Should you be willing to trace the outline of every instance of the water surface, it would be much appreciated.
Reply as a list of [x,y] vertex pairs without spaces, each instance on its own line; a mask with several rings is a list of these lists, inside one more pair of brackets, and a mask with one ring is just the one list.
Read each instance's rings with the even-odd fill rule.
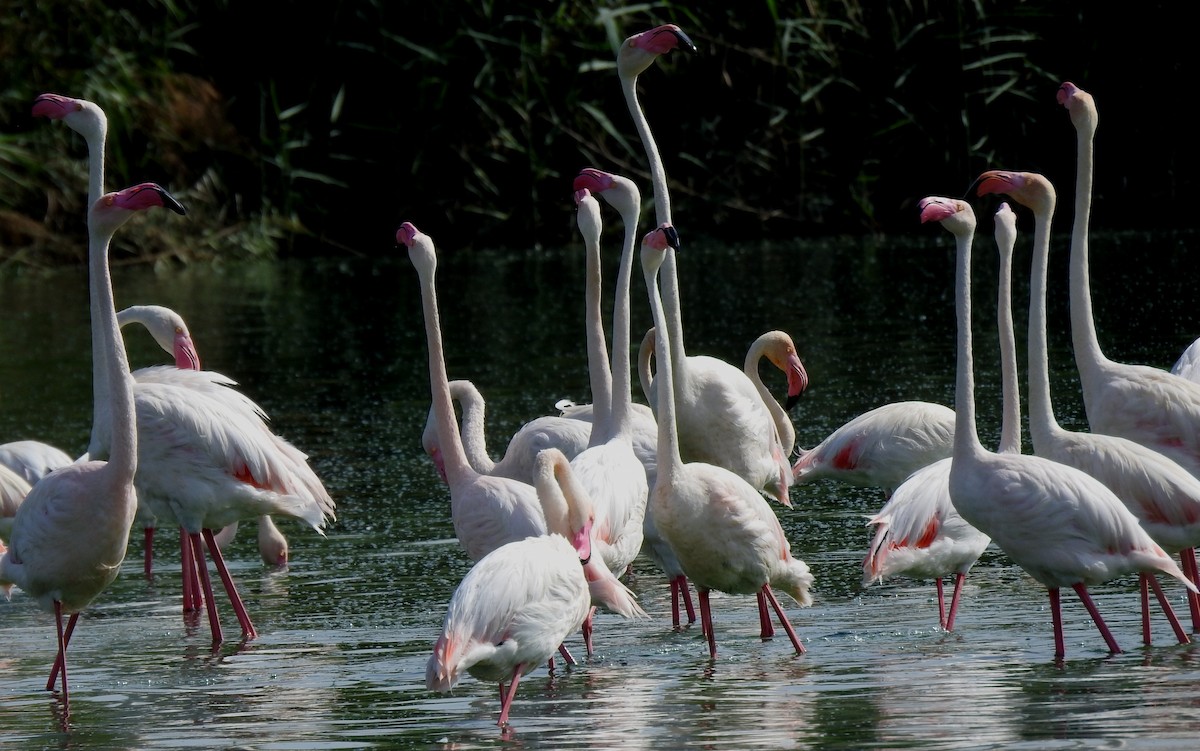
[[[786,639],[760,640],[753,598],[713,595],[719,657],[711,662],[698,627],[671,631],[667,585],[648,562],[640,559],[630,582],[651,618],[632,622],[604,613],[597,618],[596,653],[576,666],[537,670],[521,682],[507,735],[497,729],[498,690],[468,677],[448,696],[426,691],[423,670],[449,599],[470,563],[453,538],[447,494],[418,445],[430,398],[416,274],[400,252],[381,262],[320,260],[245,267],[115,270],[117,304],[164,303],[186,316],[206,367],[229,374],[270,413],[275,430],[305,450],[338,504],[338,519],[323,537],[293,521],[279,521],[291,544],[291,565],[278,571],[258,561],[251,521],[227,555],[260,636],[243,644],[224,595],[217,594],[228,641],[213,649],[205,620],[181,614],[177,536],[166,529],[158,537],[154,580],[141,576],[141,537],[135,533],[121,576],[83,615],[69,654],[72,714],[64,724],[58,700],[43,689],[55,649],[53,619],[20,592],[0,607],[0,748],[242,748],[265,749],[478,748],[1072,748],[1123,747],[1194,748],[1200,720],[1200,651],[1176,644],[1164,620],[1156,617],[1153,647],[1141,647],[1136,580],[1117,580],[1093,592],[1124,653],[1110,656],[1074,595],[1064,595],[1068,660],[1055,664],[1046,593],[993,546],[972,572],[954,634],[939,630],[931,582],[900,579],[864,590],[860,585],[866,516],[883,505],[881,491],[823,482],[792,490],[793,510],[779,509],[795,555],[807,561],[816,576],[815,605],[804,610],[784,599],[808,653],[795,656]],[[688,349],[740,363],[751,340],[769,328],[793,334],[813,383],[793,415],[800,445],[811,446],[852,416],[891,400],[920,399],[953,404],[954,330],[951,237],[938,227],[907,238],[719,248],[687,240],[680,255]],[[489,439],[495,456],[518,426],[565,398],[589,402],[583,345],[582,248],[527,252],[461,251],[442,247],[438,277],[450,375],[474,380],[488,400]],[[86,278],[79,270],[44,275],[0,269],[0,441],[37,437],[79,454],[87,442],[91,400]],[[1117,237],[1092,241],[1095,302],[1101,342],[1110,358],[1168,367],[1200,330],[1191,281],[1198,277],[1187,239]],[[981,432],[993,446],[998,435],[999,391],[994,309],[996,264],[988,227],[981,226],[975,266],[976,336]],[[1065,237],[1053,258],[1050,344],[1056,408],[1065,427],[1084,428],[1066,325]],[[133,367],[166,361],[142,331],[126,334]],[[640,277],[634,284],[634,340],[650,323]],[[1016,280],[1022,363],[1027,280]],[[1018,248],[1019,278],[1028,270],[1027,237]],[[781,392],[782,376],[763,370],[769,385]],[[1182,589],[1166,586],[1183,613]],[[583,658],[578,635],[568,645]]]

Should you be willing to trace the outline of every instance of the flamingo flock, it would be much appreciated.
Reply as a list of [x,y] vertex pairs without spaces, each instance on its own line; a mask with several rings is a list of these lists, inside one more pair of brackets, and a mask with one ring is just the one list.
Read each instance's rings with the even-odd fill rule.
[[[1191,640],[1159,576],[1187,599],[1192,633],[1200,631],[1200,391],[1185,353],[1172,371],[1117,363],[1103,356],[1092,316],[1086,252],[1097,110],[1091,95],[1069,82],[1056,92],[1077,134],[1077,180],[1070,254],[1071,327],[1090,433],[1066,431],[1058,424],[1050,397],[1045,299],[1056,195],[1047,177],[1033,172],[986,170],[963,198],[930,194],[918,201],[920,224],[938,224],[953,237],[956,340],[954,407],[911,399],[886,403],[853,417],[811,448],[800,447],[789,411],[810,385],[796,342],[788,332],[771,329],[750,344],[742,366],[686,350],[679,263],[690,262],[671,205],[664,161],[638,97],[638,80],[662,55],[696,48],[679,26],[667,24],[627,37],[615,54],[620,86],[646,156],[655,219],[642,227],[642,195],[634,178],[587,166],[570,184],[587,282],[579,294],[587,322],[577,354],[588,375],[592,401],[581,406],[547,397],[559,413],[531,416],[494,461],[486,446],[483,390],[467,374],[449,373],[438,298],[439,255],[432,236],[403,220],[394,236],[415,270],[428,357],[429,412],[419,442],[446,488],[448,516],[469,569],[451,594],[425,666],[429,691],[451,692],[465,675],[499,686],[499,727],[509,727],[520,680],[541,666],[577,665],[567,643],[578,633],[591,658],[598,612],[646,620],[633,572],[644,560],[664,576],[671,595],[670,629],[685,634],[697,620],[708,661],[719,659],[720,597],[754,596],[763,641],[781,628],[797,658],[809,651],[788,607],[807,608],[819,600],[818,577],[798,556],[780,514],[804,514],[792,493],[820,481],[880,488],[884,503],[867,521],[862,588],[896,576],[935,580],[939,630],[954,631],[968,573],[991,545],[1047,590],[1056,661],[1066,657],[1060,590],[1070,588],[1084,605],[1110,654],[1122,650],[1091,594],[1110,580],[1137,575],[1141,589],[1143,643],[1150,645],[1151,591],[1180,644]],[[143,573],[153,579],[153,539],[160,522],[180,528],[183,611],[206,611],[214,645],[224,640],[207,561],[212,562],[246,641],[258,634],[220,551],[241,522],[258,520],[261,557],[270,565],[287,565],[287,540],[271,518],[291,516],[323,535],[337,507],[303,452],[269,428],[264,412],[225,375],[204,370],[184,318],[163,305],[136,305],[117,313],[107,251],[113,236],[135,213],[161,207],[185,215],[181,202],[153,182],[104,192],[105,113],[93,102],[47,93],[34,102],[33,114],[64,122],[84,137],[89,150],[88,226],[94,393],[91,441],[78,460],[37,440],[0,444],[0,586],[10,597],[18,589],[54,616],[57,648],[47,685],[70,711],[66,652],[80,615],[118,576],[135,523],[143,527]],[[1023,450],[1011,279],[1018,214],[1005,202],[993,215],[1001,275],[997,303],[1003,388],[1003,424],[997,452],[983,446],[976,421],[971,266],[977,223],[972,200],[999,194],[1034,216],[1027,354],[1031,454]],[[141,323],[175,363],[130,372],[120,326]],[[652,320],[631,363],[636,259]],[[605,321],[604,253],[618,257],[611,316]],[[762,362],[782,373],[788,387],[781,405],[758,371]],[[620,219],[619,251],[604,242],[605,207]],[[955,582],[948,607],[942,578]]]

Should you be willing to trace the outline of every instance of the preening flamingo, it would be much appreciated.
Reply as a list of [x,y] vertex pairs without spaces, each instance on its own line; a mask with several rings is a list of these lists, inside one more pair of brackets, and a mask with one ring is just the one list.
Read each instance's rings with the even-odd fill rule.
[[[186,322],[176,311],[162,305],[134,305],[119,311],[117,317],[120,328],[136,323],[143,326],[162,350],[174,358],[175,368],[181,370],[201,370],[200,358]],[[268,514],[257,519],[257,537],[260,556],[265,563],[274,566],[286,566],[288,558],[288,542]],[[152,569],[152,545],[155,521],[152,517],[143,519],[145,551],[144,556],[144,574],[150,577]],[[135,381],[157,379],[172,383],[172,370],[152,366],[132,371]],[[219,546],[223,547],[231,541],[238,528],[236,520],[216,534],[214,538]],[[231,382],[226,386],[203,381],[206,392],[215,396],[226,396],[225,390],[235,384]],[[193,385],[197,382],[186,376],[178,381],[183,385]],[[139,506],[139,517],[150,512]]]
[[[1031,273],[1029,333],[1030,431],[1035,454],[1075,467],[1100,480],[1121,499],[1155,541],[1170,553],[1180,553],[1185,574],[1196,584],[1194,547],[1200,543],[1200,481],[1171,459],[1157,451],[1120,436],[1064,430],[1055,418],[1050,391],[1046,323],[1047,272],[1052,221],[1056,200],[1055,190],[1045,177],[1036,173],[987,171],[976,182],[978,194],[1004,193],[1033,211],[1035,221],[1034,254]],[[1200,628],[1200,601],[1190,594],[1189,601],[1194,629]]]
[[[965,521],[957,511],[950,497],[949,480],[952,457],[946,457],[918,469],[896,487],[884,507],[867,522],[875,531],[863,564],[863,587],[896,575],[935,579],[941,628],[952,632],[967,574],[990,543],[990,538]],[[997,306],[1002,378],[1002,422],[999,452],[1021,453],[1020,401],[1016,347],[1011,298],[1011,267],[1016,238],[1016,216],[1008,204],[1002,203],[995,216],[995,237],[1000,256]],[[942,577],[953,574],[954,587],[948,610],[944,597]]]
[[31,485],[21,476],[4,465],[0,465],[0,542],[9,538],[15,517],[20,506],[31,489]]
[[[773,586],[784,590],[802,606],[811,605],[810,586],[814,580],[806,563],[791,556],[790,545],[773,510],[757,489],[736,474],[718,465],[682,461],[676,417],[675,381],[672,343],[657,280],[658,272],[676,240],[672,226],[652,230],[642,242],[642,264],[656,330],[656,357],[659,362],[659,449],[658,472],[651,499],[655,523],[675,553],[688,579],[698,588],[702,627],[709,644],[710,658],[716,658],[716,644],[709,598],[711,589],[733,594],[756,594],[763,637],[774,634],[766,604],[773,606],[797,653],[804,653],[804,648],[774,594]],[[666,287],[666,295],[674,296],[678,290]]]
[[1095,104],[1091,95],[1068,82],[1063,84],[1057,94],[1058,101],[1066,107],[1077,132],[1077,168],[1074,222],[1072,228],[1070,262],[1070,300],[1072,339],[1088,422],[1093,432],[1121,436],[1147,446],[1171,458],[1194,475],[1200,477],[1200,384],[1155,367],[1120,363],[1108,359],[1101,350],[1094,325],[1088,266],[1088,230],[1094,162],[1094,138],[1098,120]]
[[932,196],[920,200],[921,222],[937,221],[954,235],[956,244],[955,288],[957,325],[956,418],[953,459],[950,474],[950,495],[956,509],[967,522],[986,534],[1017,564],[1048,590],[1053,624],[1056,660],[1065,656],[1059,592],[1062,586],[1072,586],[1084,604],[1112,653],[1121,650],[1093,602],[1087,588],[1126,574],[1161,571],[1175,577],[1194,589],[1178,566],[1142,528],[1135,517],[1104,484],[1076,468],[1033,455],[989,452],[981,445],[976,427],[971,327],[970,266],[975,217],[970,205],[961,200]]
[[[89,209],[89,263],[96,333],[100,338],[101,364],[111,388],[95,394],[96,399],[109,399],[107,427],[111,431],[109,460],[72,463],[46,476],[30,490],[16,515],[7,551],[0,559],[0,587],[9,595],[14,584],[55,614],[59,650],[46,687],[51,691],[61,671],[62,700],[67,714],[70,706],[65,652],[80,613],[113,582],[124,559],[137,503],[133,484],[138,458],[138,435],[136,431],[131,377],[117,324],[108,259],[108,246],[115,231],[136,212],[162,206],[183,215],[184,207],[157,184],[145,183],[100,197]],[[70,615],[64,627],[63,614]]]
[[900,401],[886,404],[863,413],[844,424],[811,449],[798,451],[798,458],[791,468],[797,485],[825,478],[857,486],[882,488],[886,497],[910,475],[919,469],[951,455],[954,431],[954,410],[940,404],[922,401]]
[[520,679],[543,663],[550,661],[566,637],[580,628],[592,605],[583,565],[591,559],[594,516],[589,497],[574,482],[560,484],[561,476],[555,473],[568,465],[565,457],[555,448],[540,453],[536,465],[537,492],[547,524],[547,532],[502,544],[478,560],[456,588],[449,604],[442,629],[426,667],[426,687],[443,693],[455,687],[464,673],[500,684],[501,709],[497,724],[503,727],[509,723],[509,713]]

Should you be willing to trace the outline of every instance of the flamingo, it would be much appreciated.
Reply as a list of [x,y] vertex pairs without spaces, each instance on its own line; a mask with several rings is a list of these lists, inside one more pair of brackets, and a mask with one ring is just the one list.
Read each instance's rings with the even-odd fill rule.
[[[0,586],[8,596],[15,585],[55,615],[59,650],[46,689],[52,690],[60,671],[63,708],[69,715],[69,693],[66,660],[66,649],[80,613],[113,582],[124,559],[137,503],[133,484],[138,458],[132,383],[117,324],[107,252],[113,233],[136,212],[162,206],[183,215],[184,207],[158,184],[143,183],[102,197],[92,204],[88,214],[91,287],[100,345],[94,349],[103,355],[101,365],[112,388],[95,394],[96,399],[109,399],[111,451],[107,461],[91,461],[69,464],[46,476],[30,490],[15,518],[8,550],[0,559]],[[70,614],[64,630],[62,615]]]
[[[120,328],[135,323],[142,325],[160,347],[175,359],[175,368],[182,370],[201,370],[200,359],[186,321],[175,311],[162,305],[134,305],[119,311],[117,317]],[[285,566],[288,559],[288,542],[268,514],[257,519],[258,529],[257,540],[261,559],[269,565]],[[153,539],[155,520],[149,516],[149,511],[139,507],[139,516],[143,517],[145,551],[144,558],[144,574],[149,577],[152,569]],[[134,381],[162,379],[170,382],[171,370],[152,367],[133,371]],[[238,527],[236,520],[216,534],[215,541],[222,548],[231,541]],[[222,397],[224,386],[207,392]],[[186,378],[181,382],[185,384],[195,383]]]
[[1091,616],[1112,654],[1121,650],[1091,598],[1087,587],[1130,573],[1160,571],[1177,578],[1190,589],[1196,589],[1166,552],[1150,537],[1123,503],[1103,483],[1078,469],[1034,455],[989,452],[980,443],[976,427],[971,337],[970,262],[975,223],[974,213],[967,202],[932,195],[919,201],[922,222],[937,221],[956,237],[955,285],[957,328],[956,419],[953,458],[950,474],[950,495],[956,509],[966,521],[989,536],[1018,565],[1048,590],[1055,641],[1055,660],[1065,656],[1059,588],[1071,586]]
[[1101,352],[1093,318],[1088,266],[1088,238],[1094,153],[1093,144],[1098,118],[1094,100],[1089,94],[1068,81],[1060,87],[1056,98],[1068,111],[1077,133],[1077,168],[1074,223],[1072,229],[1070,259],[1070,301],[1072,337],[1086,415],[1093,432],[1125,437],[1154,449],[1174,460],[1194,475],[1200,476],[1200,384],[1156,367],[1119,363],[1109,359]]
[[[446,372],[435,283],[437,257],[433,239],[405,221],[396,232],[397,243],[406,246],[419,280],[427,340],[432,403],[436,412],[438,443],[442,450],[447,485],[450,491],[451,516],[457,538],[469,557],[476,562],[505,543],[546,534],[546,520],[534,486],[508,478],[478,473],[469,465],[456,424]],[[598,560],[588,574],[593,601],[620,615],[631,617],[644,614],[630,591],[623,585]]]
[[[955,508],[950,496],[949,480],[952,458],[946,457],[918,469],[896,487],[884,507],[867,522],[875,531],[863,563],[863,587],[895,575],[934,578],[939,608],[939,623],[944,630],[952,632],[966,576],[990,543],[990,538],[965,521]],[[1011,267],[1016,238],[1016,216],[1007,203],[1002,203],[995,215],[995,236],[1000,256],[1000,270],[998,286],[998,331],[1001,353],[1002,391],[1002,424],[999,451],[1003,453],[1021,453],[1020,403],[1016,349],[1011,300]],[[954,574],[954,587],[948,611],[945,602],[942,578],[948,573]]]
[[[176,369],[170,380],[189,379],[190,388],[174,383],[135,381],[135,410],[140,440],[136,494],[155,517],[175,520],[180,526],[185,610],[198,608],[200,599],[205,601],[214,644],[223,638],[204,558],[204,539],[246,639],[257,634],[213,537],[213,531],[241,519],[270,513],[300,517],[320,533],[327,519],[334,518],[334,503],[302,452],[267,428],[261,408],[232,388],[234,381],[214,372]],[[106,116],[93,102],[54,94],[44,94],[36,98],[32,114],[61,120],[84,137],[89,151],[89,201],[103,190]],[[108,450],[108,398],[95,399],[92,437],[85,457],[104,460]],[[93,331],[93,383],[99,395],[107,394],[108,385]],[[203,593],[190,589],[192,563],[200,576]]]
[[21,475],[15,472],[4,465],[0,464],[0,543],[9,538],[14,520],[19,508],[31,489],[30,483]]
[[[483,396],[472,382],[460,378],[449,382],[450,397],[461,406],[460,436],[468,463],[477,473],[505,477],[532,484],[536,455],[545,448],[557,448],[570,458],[585,450],[590,439],[591,429],[590,420],[575,419],[554,415],[544,415],[527,422],[513,435],[500,461],[493,460],[487,450],[485,427],[486,406]],[[433,462],[441,478],[445,481],[445,469],[437,434],[436,407],[431,407],[421,439],[423,449]]]
[[20,440],[0,444],[0,464],[20,476],[30,485],[34,484],[48,473],[73,461],[67,453],[58,447],[37,440]]
[[[656,357],[660,363],[659,442],[658,472],[650,503],[659,531],[673,549],[688,579],[697,587],[703,631],[708,640],[710,659],[716,659],[716,643],[709,598],[712,589],[732,594],[757,594],[763,638],[774,634],[766,604],[771,604],[798,654],[806,651],[771,588],[782,588],[802,606],[810,605],[812,576],[806,563],[791,556],[790,545],[773,510],[758,490],[736,474],[718,465],[682,461],[676,418],[674,361],[671,341],[657,279],[665,257],[677,242],[672,226],[652,230],[642,241],[642,264],[656,331]],[[677,295],[676,288],[666,287],[667,295]]]
[[813,448],[798,451],[799,456],[791,468],[796,484],[800,486],[826,477],[857,486],[882,488],[886,497],[911,474],[921,468],[951,455],[955,427],[954,410],[938,403],[910,400],[885,404],[858,415],[835,430]]
[[536,463],[537,494],[548,526],[543,533],[500,545],[477,561],[457,587],[449,604],[442,629],[426,665],[426,687],[444,693],[455,687],[465,672],[479,680],[498,681],[501,701],[498,726],[506,727],[519,680],[542,663],[551,660],[565,638],[580,628],[592,605],[583,566],[592,558],[594,511],[587,493],[562,469],[568,467],[565,455],[552,448],[539,453]]
[[[1044,176],[1034,173],[987,171],[976,182],[978,194],[1004,193],[1033,211],[1035,219],[1034,256],[1032,268],[1029,330],[1030,430],[1035,454],[1076,467],[1100,480],[1120,498],[1156,542],[1169,552],[1180,554],[1183,569],[1194,583],[1200,585],[1190,565],[1195,560],[1194,547],[1200,543],[1200,480],[1163,454],[1122,436],[1064,430],[1054,416],[1049,383],[1045,304],[1051,225],[1056,199],[1054,188]],[[1200,599],[1188,595],[1194,629],[1200,629]]]

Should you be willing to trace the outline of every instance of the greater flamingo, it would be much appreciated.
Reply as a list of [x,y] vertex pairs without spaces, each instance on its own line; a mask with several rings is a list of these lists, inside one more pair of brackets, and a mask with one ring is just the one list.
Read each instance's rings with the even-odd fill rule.
[[838,428],[810,450],[800,449],[792,470],[797,486],[828,477],[850,485],[882,488],[886,497],[890,497],[894,489],[916,470],[951,455],[955,426],[953,409],[937,403],[911,400],[885,404],[858,415]]
[[[136,323],[143,326],[162,350],[174,358],[176,370],[201,370],[201,361],[188,327],[181,315],[166,306],[145,304],[126,307],[116,314],[120,328]],[[261,559],[270,566],[285,566],[288,560],[288,542],[268,514],[257,518],[257,539]],[[151,576],[155,521],[139,504],[139,516],[143,516],[144,534],[144,574]],[[154,366],[133,370],[134,381],[162,379],[171,382],[172,369]],[[215,541],[223,548],[231,541],[238,528],[236,521],[215,534]],[[218,396],[223,396],[227,388],[237,384],[231,382],[226,386],[203,381],[206,392]],[[180,382],[184,385],[194,385],[195,381],[185,376]],[[209,384],[216,387],[208,390]]]
[[[867,522],[875,531],[863,563],[863,587],[892,576],[904,575],[935,580],[941,627],[948,632],[953,630],[966,576],[990,543],[990,538],[965,521],[957,511],[950,497],[949,480],[952,457],[946,457],[918,469],[897,486],[884,507]],[[1007,203],[1002,203],[995,216],[995,237],[1000,257],[997,305],[1002,379],[1002,423],[999,449],[1001,453],[1021,453],[1020,402],[1015,334],[1012,315],[1011,282],[1012,257],[1016,239],[1016,216]],[[954,586],[948,610],[945,602],[942,578],[949,574],[954,576]]]
[[568,464],[558,449],[547,449],[537,457],[535,481],[547,528],[543,533],[500,545],[478,560],[458,585],[449,603],[442,630],[426,666],[426,687],[444,693],[455,687],[464,673],[499,684],[501,705],[498,726],[508,725],[509,712],[520,679],[544,662],[551,661],[565,638],[580,628],[592,605],[583,566],[592,558],[594,514],[589,497],[568,474],[560,473]]
[[[136,212],[162,206],[183,215],[184,207],[157,184],[145,183],[103,196],[89,209],[89,263],[95,325],[104,371],[111,388],[94,394],[96,399],[110,399],[108,407],[111,450],[107,461],[89,461],[70,464],[46,476],[29,491],[16,516],[8,549],[0,559],[0,587],[9,595],[14,584],[55,614],[58,642],[57,656],[46,689],[52,690],[60,671],[64,711],[69,714],[69,694],[65,652],[80,613],[113,582],[124,559],[137,503],[133,484],[138,458],[138,436],[135,425],[132,383],[116,320],[108,258],[108,247],[114,232]],[[63,614],[70,614],[64,629]]]
[[[170,383],[135,381],[135,414],[140,435],[136,494],[155,517],[173,520],[180,525],[185,610],[196,609],[204,599],[214,643],[223,639],[204,556],[203,537],[246,638],[257,635],[213,537],[212,529],[221,529],[238,520],[264,514],[281,514],[299,517],[321,532],[326,519],[334,517],[334,504],[303,453],[268,429],[261,409],[237,391],[219,387],[235,385],[224,376],[206,371],[178,370],[170,378],[191,378],[191,388]],[[33,115],[59,119],[84,136],[89,152],[89,201],[103,190],[106,116],[94,102],[45,93],[35,100]],[[95,399],[92,437],[86,457],[104,459],[108,450],[108,398]],[[107,374],[94,364],[93,386],[100,395],[108,393]],[[204,594],[192,589],[191,566],[197,568]],[[101,358],[93,331],[93,363],[99,363]]]
[[[437,432],[450,493],[451,515],[457,539],[470,558],[477,562],[490,552],[509,542],[546,534],[546,521],[534,486],[511,479],[478,473],[470,466],[458,432],[446,372],[435,282],[437,258],[433,239],[405,221],[396,232],[397,243],[406,247],[419,280],[427,341],[432,403],[436,412]],[[598,561],[589,574],[589,584],[595,601],[621,616],[645,615],[631,593]]]
[[1200,477],[1200,384],[1156,367],[1119,363],[1109,359],[1101,351],[1093,318],[1088,265],[1088,231],[1093,173],[1094,137],[1098,119],[1092,96],[1069,82],[1062,85],[1057,94],[1058,102],[1067,108],[1077,133],[1077,167],[1074,222],[1072,229],[1070,259],[1070,300],[1072,339],[1087,419],[1093,432],[1121,436],[1147,446],[1171,458],[1194,475]]
[[956,244],[955,288],[957,325],[956,418],[953,459],[950,474],[950,495],[956,509],[967,522],[986,534],[1016,563],[1049,591],[1056,659],[1065,657],[1059,589],[1070,585],[1085,605],[1112,654],[1121,650],[1093,602],[1087,587],[1130,573],[1163,571],[1195,590],[1178,566],[1142,528],[1135,517],[1104,484],[1076,468],[1033,455],[989,452],[981,445],[976,427],[971,327],[970,260],[976,219],[970,205],[961,200],[932,196],[920,200],[921,222],[937,221],[954,235]]
[[[771,588],[782,588],[802,606],[810,605],[812,576],[806,563],[791,556],[790,545],[773,510],[758,490],[736,474],[718,465],[682,461],[676,419],[674,360],[670,350],[673,346],[656,277],[667,253],[672,252],[677,241],[670,225],[651,231],[642,242],[642,264],[656,330],[656,357],[659,362],[659,451],[657,479],[650,499],[656,525],[675,553],[688,579],[697,586],[703,632],[708,640],[710,659],[716,659],[716,643],[709,598],[711,589],[732,594],[756,594],[763,638],[774,634],[766,603],[772,606],[798,654],[805,650]],[[666,288],[666,295],[677,295],[675,288]]]
[[[1200,541],[1200,480],[1163,454],[1122,436],[1064,430],[1055,418],[1050,391],[1046,325],[1047,272],[1052,220],[1056,202],[1055,190],[1043,175],[1025,172],[987,171],[976,182],[978,194],[1004,193],[1034,212],[1035,224],[1029,324],[1030,430],[1035,454],[1075,467],[1099,479],[1121,499],[1155,541],[1169,552],[1181,554],[1182,568],[1197,585],[1194,548]],[[1194,629],[1200,629],[1200,601],[1189,593],[1189,603]]]
[[0,465],[0,542],[9,538],[14,520],[18,510],[31,488],[30,483],[21,476],[4,465]]

